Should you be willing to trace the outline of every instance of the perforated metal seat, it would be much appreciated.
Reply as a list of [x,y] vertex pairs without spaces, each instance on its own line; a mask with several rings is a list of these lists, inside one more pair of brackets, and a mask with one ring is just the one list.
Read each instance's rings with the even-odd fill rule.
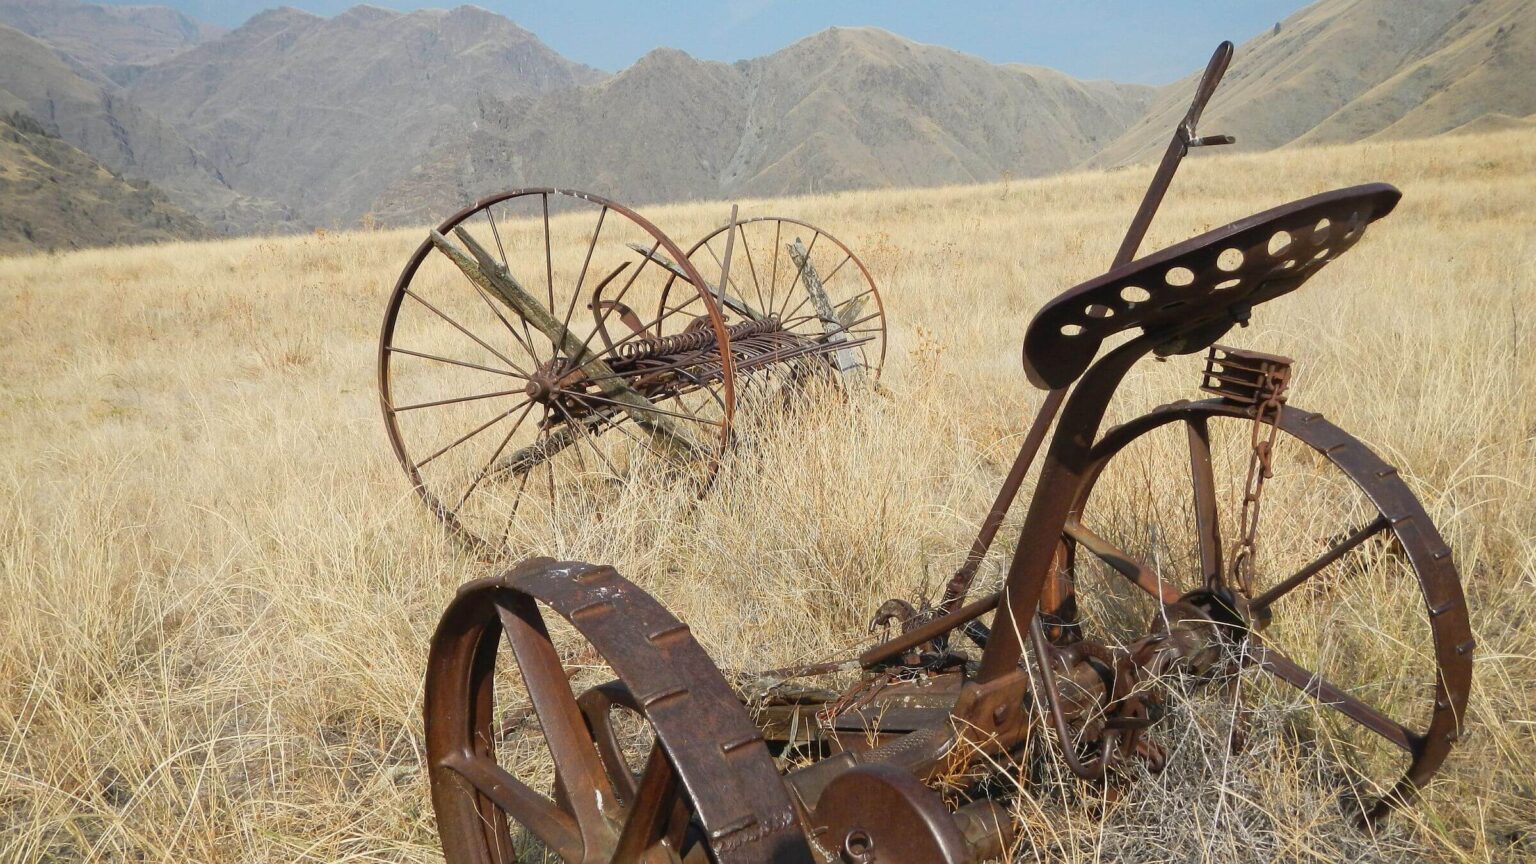
[[1342,189],[1301,199],[1218,228],[1136,260],[1068,290],[1045,305],[1029,324],[1024,343],[1024,364],[1031,383],[1050,390],[1070,384],[1088,368],[1106,338],[1135,327],[1159,338],[1158,354],[1179,354],[1203,350],[1257,305],[1293,291],[1325,265],[1358,242],[1368,224],[1391,212],[1402,194],[1389,184],[1376,183]]

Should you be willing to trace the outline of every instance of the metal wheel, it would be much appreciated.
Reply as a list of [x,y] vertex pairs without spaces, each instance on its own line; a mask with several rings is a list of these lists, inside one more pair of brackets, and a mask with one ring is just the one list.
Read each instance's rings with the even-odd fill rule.
[[[860,370],[872,380],[877,380],[884,362],[886,329],[883,302],[868,269],[842,241],[812,224],[784,217],[767,216],[737,221],[734,256],[727,291],[726,314],[746,320],[776,317],[785,330],[808,339],[831,341],[861,341],[853,347],[826,355],[824,360],[843,373]],[[702,274],[719,274],[730,224],[715,228],[688,251],[688,258]]]
[[[593,195],[556,189],[524,189],[489,197],[445,220],[411,256],[389,300],[379,348],[379,385],[388,434],[405,472],[431,511],[452,530],[486,552],[546,548],[564,516],[593,512],[593,504],[647,465],[678,464],[697,479],[709,478],[729,437],[734,401],[732,356],[718,348],[731,342],[705,280],[667,236],[632,210]],[[690,355],[654,356],[656,345],[703,346]]]
[[[465,585],[445,613],[431,644],[425,702],[427,750],[434,808],[446,859],[453,864],[523,861],[543,853],[561,861],[681,861],[758,862],[811,860],[789,794],[748,714],[688,630],[650,597],[607,567],[533,558],[505,575]],[[520,845],[510,829],[515,823],[532,835]],[[542,610],[554,611],[556,625],[571,624],[552,631]],[[572,689],[594,684],[579,700]]]
[[[1361,443],[1319,416],[1288,405],[1283,409],[1260,517],[1253,584],[1245,593],[1229,578],[1254,424],[1243,408],[1216,400],[1165,407],[1109,431],[1098,445],[1067,526],[1067,546],[1082,626],[1139,634],[1159,604],[1206,586],[1225,586],[1239,594],[1251,627],[1239,651],[1248,669],[1267,673],[1239,686],[1289,707],[1287,723],[1331,750],[1364,820],[1374,821],[1410,798],[1437,771],[1456,739],[1468,702],[1473,646],[1462,589],[1446,543],[1396,471]],[[1109,591],[1089,590],[1082,577],[1095,570],[1105,575]]]

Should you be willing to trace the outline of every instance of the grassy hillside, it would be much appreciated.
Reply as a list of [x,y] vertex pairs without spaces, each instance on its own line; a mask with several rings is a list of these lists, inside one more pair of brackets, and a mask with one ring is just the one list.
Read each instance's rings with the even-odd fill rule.
[[192,239],[210,236],[209,229],[165,199],[164,195],[145,181],[133,181],[116,176],[87,155],[54,136],[24,114],[0,116],[0,195],[5,201],[5,213],[0,216],[0,254],[124,244],[144,244],[166,239]]
[[[375,339],[386,293],[422,229],[211,242],[0,260],[0,700],[0,860],[431,861],[439,856],[421,761],[420,691],[428,636],[455,586],[485,571],[446,542],[411,494],[385,440],[374,386]],[[1470,734],[1418,806],[1371,842],[1348,827],[1309,757],[1264,734],[1230,760],[1197,710],[1178,710],[1163,734],[1186,754],[1117,803],[1065,802],[1057,787],[1039,789],[1024,808],[1020,860],[1516,860],[1536,854],[1536,499],[1536,367],[1528,311],[1536,299],[1536,134],[1526,131],[1252,155],[1197,155],[1184,169],[1146,249],[1304,194],[1375,179],[1399,185],[1404,203],[1356,249],[1298,293],[1266,306],[1229,342],[1299,357],[1294,403],[1326,414],[1400,466],[1457,553],[1479,645]],[[612,563],[672,607],[725,668],[761,668],[851,650],[879,601],[933,587],[958,564],[1041,394],[1026,385],[1018,358],[1024,326],[1044,299],[1104,269],[1148,176],[1142,168],[1003,184],[747,202],[746,213],[784,212],[825,225],[859,251],[881,284],[892,329],[885,398],[826,401],[795,429],[728,467],[707,499],[652,485],[619,490],[604,522],[575,518],[540,551]],[[1118,419],[1197,392],[1193,357],[1136,369],[1112,412]],[[654,207],[645,214],[684,243],[726,217],[724,205]]]

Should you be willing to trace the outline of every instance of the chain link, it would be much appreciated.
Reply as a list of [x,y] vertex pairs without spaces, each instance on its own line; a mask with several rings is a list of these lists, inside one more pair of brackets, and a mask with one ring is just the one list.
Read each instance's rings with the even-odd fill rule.
[[1245,596],[1251,597],[1256,553],[1256,541],[1265,482],[1273,475],[1271,458],[1286,397],[1288,374],[1267,374],[1259,389],[1264,398],[1254,406],[1251,433],[1251,450],[1240,521],[1240,537],[1231,564],[1229,578]]

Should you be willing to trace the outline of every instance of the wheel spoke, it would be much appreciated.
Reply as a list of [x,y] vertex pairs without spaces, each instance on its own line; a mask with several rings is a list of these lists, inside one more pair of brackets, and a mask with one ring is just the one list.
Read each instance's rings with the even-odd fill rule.
[[1344,690],[1332,682],[1292,661],[1288,656],[1270,647],[1256,634],[1249,634],[1249,640],[1258,664],[1266,671],[1305,693],[1327,707],[1333,708],[1411,755],[1416,753],[1422,737]]
[[524,408],[521,414],[513,424],[489,459],[462,495],[449,515],[456,516],[470,496],[484,479],[493,469],[497,459],[507,446],[527,415],[532,411],[533,403],[529,402]]
[[1186,422],[1193,493],[1195,525],[1198,538],[1202,578],[1205,585],[1219,585],[1222,562],[1219,517],[1211,452],[1209,426],[1204,417],[1195,417]]
[[1076,520],[1069,520],[1063,529],[1067,535],[1150,595],[1168,604],[1177,602],[1181,596],[1178,587],[1161,579],[1158,575],[1127,553]]
[[[605,205],[600,211],[596,226],[587,251],[561,327],[563,332],[568,332],[575,306],[580,296],[596,244],[600,236],[609,209]],[[579,363],[582,358],[578,355],[572,358]],[[609,279],[617,275],[616,271]]]
[[[513,369],[525,376],[529,374],[517,364],[454,319],[444,313],[424,298],[407,289],[405,293],[431,311],[437,316],[449,324]],[[478,292],[478,286],[474,286]]]
[[[567,423],[567,428],[577,428],[578,434],[597,457],[608,469],[613,477],[617,478],[621,476],[617,469],[598,446],[592,432],[591,426],[586,422],[576,419],[562,406],[557,403],[556,407]],[[601,419],[594,425],[598,425],[610,415],[603,415]]]
[[1273,586],[1251,602],[1250,606],[1255,612],[1263,610],[1313,576],[1320,572],[1369,539],[1389,527],[1390,521],[1383,515],[1379,515],[1376,519],[1358,529],[1342,541],[1290,576]]
[[[492,206],[487,206],[484,211],[495,241],[503,268],[510,273],[510,264],[492,212]],[[517,339],[516,333],[493,301],[479,285],[472,283],[482,299],[497,317],[506,325],[509,332]],[[536,363],[541,362],[540,358],[533,348],[531,333],[526,319],[520,317],[523,333],[522,343]]]
[[525,376],[512,371],[496,369],[477,364],[392,346],[386,346],[385,350],[391,352],[473,369],[499,375],[527,380]]
[[775,220],[775,235],[773,247],[774,252],[770,278],[770,291],[766,308],[773,309],[776,297],[777,279],[777,273],[780,256],[785,253],[781,243],[782,229],[783,224],[782,220]]
[[843,260],[822,280],[824,286],[830,283],[841,269],[852,259],[852,252],[847,252]]
[[612,800],[613,793],[591,741],[561,661],[551,642],[542,618],[533,599],[521,593],[507,592],[498,600],[497,611],[552,757],[559,782],[562,786],[585,848],[597,848],[608,829],[602,813],[602,802]]
[[521,404],[499,414],[415,464],[414,468],[418,470],[445,453],[463,443],[498,422],[510,416],[523,405]]
[[505,396],[525,394],[525,389],[520,389],[500,391],[412,404],[398,407],[393,406],[389,409],[395,413],[445,405],[461,403]]
[[537,836],[540,841],[565,860],[580,860],[583,848],[582,837],[574,820],[551,801],[533,790],[491,760],[456,752],[443,758],[440,764],[462,778],[472,787]]
[[612,860],[619,861],[639,860],[642,853],[655,847],[664,836],[678,801],[679,782],[661,742],[658,738],[652,745],[645,769],[635,794],[629,804],[628,811]]
[[549,214],[549,196],[547,192],[541,194],[545,252],[546,252],[546,278],[547,282],[548,310],[552,316],[556,307],[553,292],[552,257],[551,238]]
[[755,294],[759,302],[758,308],[768,308],[763,301],[759,279],[756,273],[754,260],[752,256],[745,228],[745,223],[738,222],[736,227],[740,234],[741,240],[749,265],[749,272],[751,273],[754,285]]

